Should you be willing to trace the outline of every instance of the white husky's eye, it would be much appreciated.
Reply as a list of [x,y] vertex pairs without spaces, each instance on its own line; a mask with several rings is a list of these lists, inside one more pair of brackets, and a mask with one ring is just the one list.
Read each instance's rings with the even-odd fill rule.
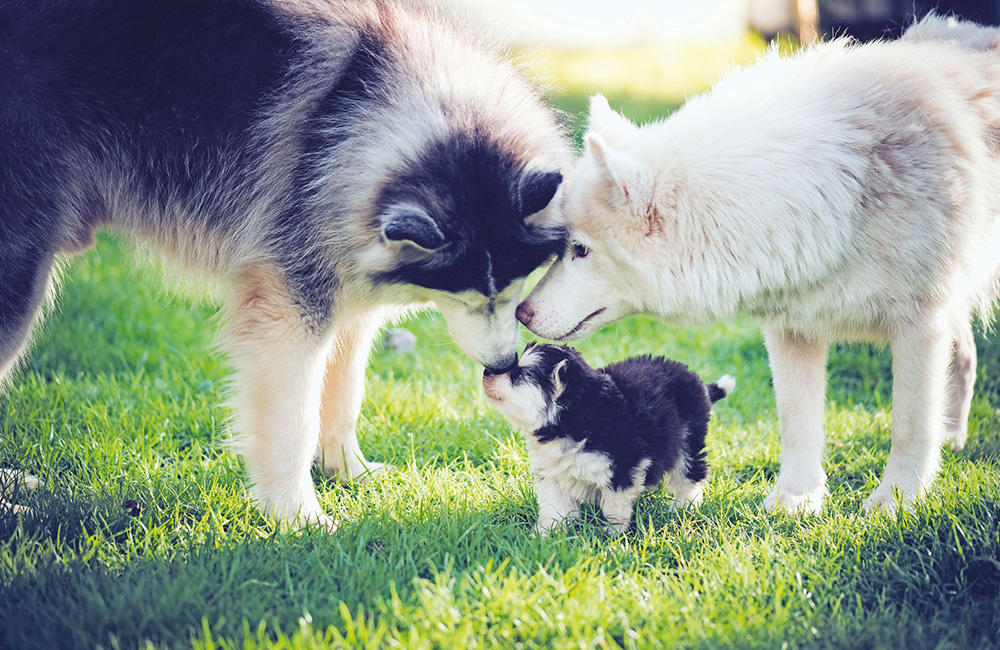
[[586,246],[577,242],[572,244],[572,258],[577,259],[586,257],[590,253],[590,249]]

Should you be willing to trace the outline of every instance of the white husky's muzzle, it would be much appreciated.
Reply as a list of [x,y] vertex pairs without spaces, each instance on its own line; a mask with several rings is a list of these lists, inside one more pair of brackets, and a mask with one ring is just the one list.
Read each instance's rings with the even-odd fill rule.
[[553,340],[570,340],[582,338],[611,322],[627,314],[615,290],[598,276],[564,260],[557,260],[540,282],[519,306],[516,313],[518,320],[536,335]]

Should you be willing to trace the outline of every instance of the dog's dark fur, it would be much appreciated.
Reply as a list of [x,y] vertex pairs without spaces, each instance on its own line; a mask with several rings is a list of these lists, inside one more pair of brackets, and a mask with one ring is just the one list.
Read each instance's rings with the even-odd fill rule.
[[513,314],[525,275],[565,246],[556,196],[571,151],[551,109],[483,37],[415,2],[384,0],[0,0],[0,384],[24,351],[58,257],[90,246],[96,229],[104,224],[156,248],[228,291],[224,345],[235,368],[235,425],[258,498],[266,509],[284,518],[323,519],[309,479],[309,461],[319,445],[329,472],[352,476],[366,471],[354,430],[362,395],[364,363],[374,334],[392,309],[432,301],[441,308],[458,343],[471,357],[487,366],[504,367],[514,360],[518,326]]

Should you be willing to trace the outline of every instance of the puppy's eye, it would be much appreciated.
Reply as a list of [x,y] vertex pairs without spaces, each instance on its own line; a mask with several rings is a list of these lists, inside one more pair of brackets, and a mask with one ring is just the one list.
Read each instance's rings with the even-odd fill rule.
[[572,258],[577,259],[586,257],[590,253],[590,249],[586,246],[580,243],[574,243],[572,246]]
[[519,381],[522,375],[522,370],[519,366],[510,371],[509,376],[511,382],[515,383]]

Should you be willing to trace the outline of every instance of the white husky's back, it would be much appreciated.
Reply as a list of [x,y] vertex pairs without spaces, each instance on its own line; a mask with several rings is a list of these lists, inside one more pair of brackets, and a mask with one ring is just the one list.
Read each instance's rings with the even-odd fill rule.
[[[883,338],[895,327],[904,326],[913,305],[937,296],[949,295],[957,311],[985,310],[995,299],[997,266],[1000,262],[1000,158],[1000,59],[995,51],[970,52],[951,41],[878,43],[858,48],[843,40],[825,44],[788,59],[771,52],[758,66],[730,75],[705,96],[693,100],[669,120],[640,130],[635,137],[622,139],[621,147],[640,159],[654,161],[671,171],[658,177],[656,200],[674,242],[705,241],[704,253],[712,274],[721,279],[719,291],[704,291],[705,265],[690,265],[690,250],[673,245],[668,252],[669,283],[655,292],[669,301],[656,309],[665,314],[717,319],[744,310],[796,327],[832,329],[829,334]],[[706,232],[706,220],[718,227]]]
[[900,40],[915,42],[942,41],[950,41],[963,48],[974,51],[980,51],[994,49],[1000,44],[1000,29],[976,24],[971,22],[958,20],[953,17],[941,16],[932,12],[908,28]]

